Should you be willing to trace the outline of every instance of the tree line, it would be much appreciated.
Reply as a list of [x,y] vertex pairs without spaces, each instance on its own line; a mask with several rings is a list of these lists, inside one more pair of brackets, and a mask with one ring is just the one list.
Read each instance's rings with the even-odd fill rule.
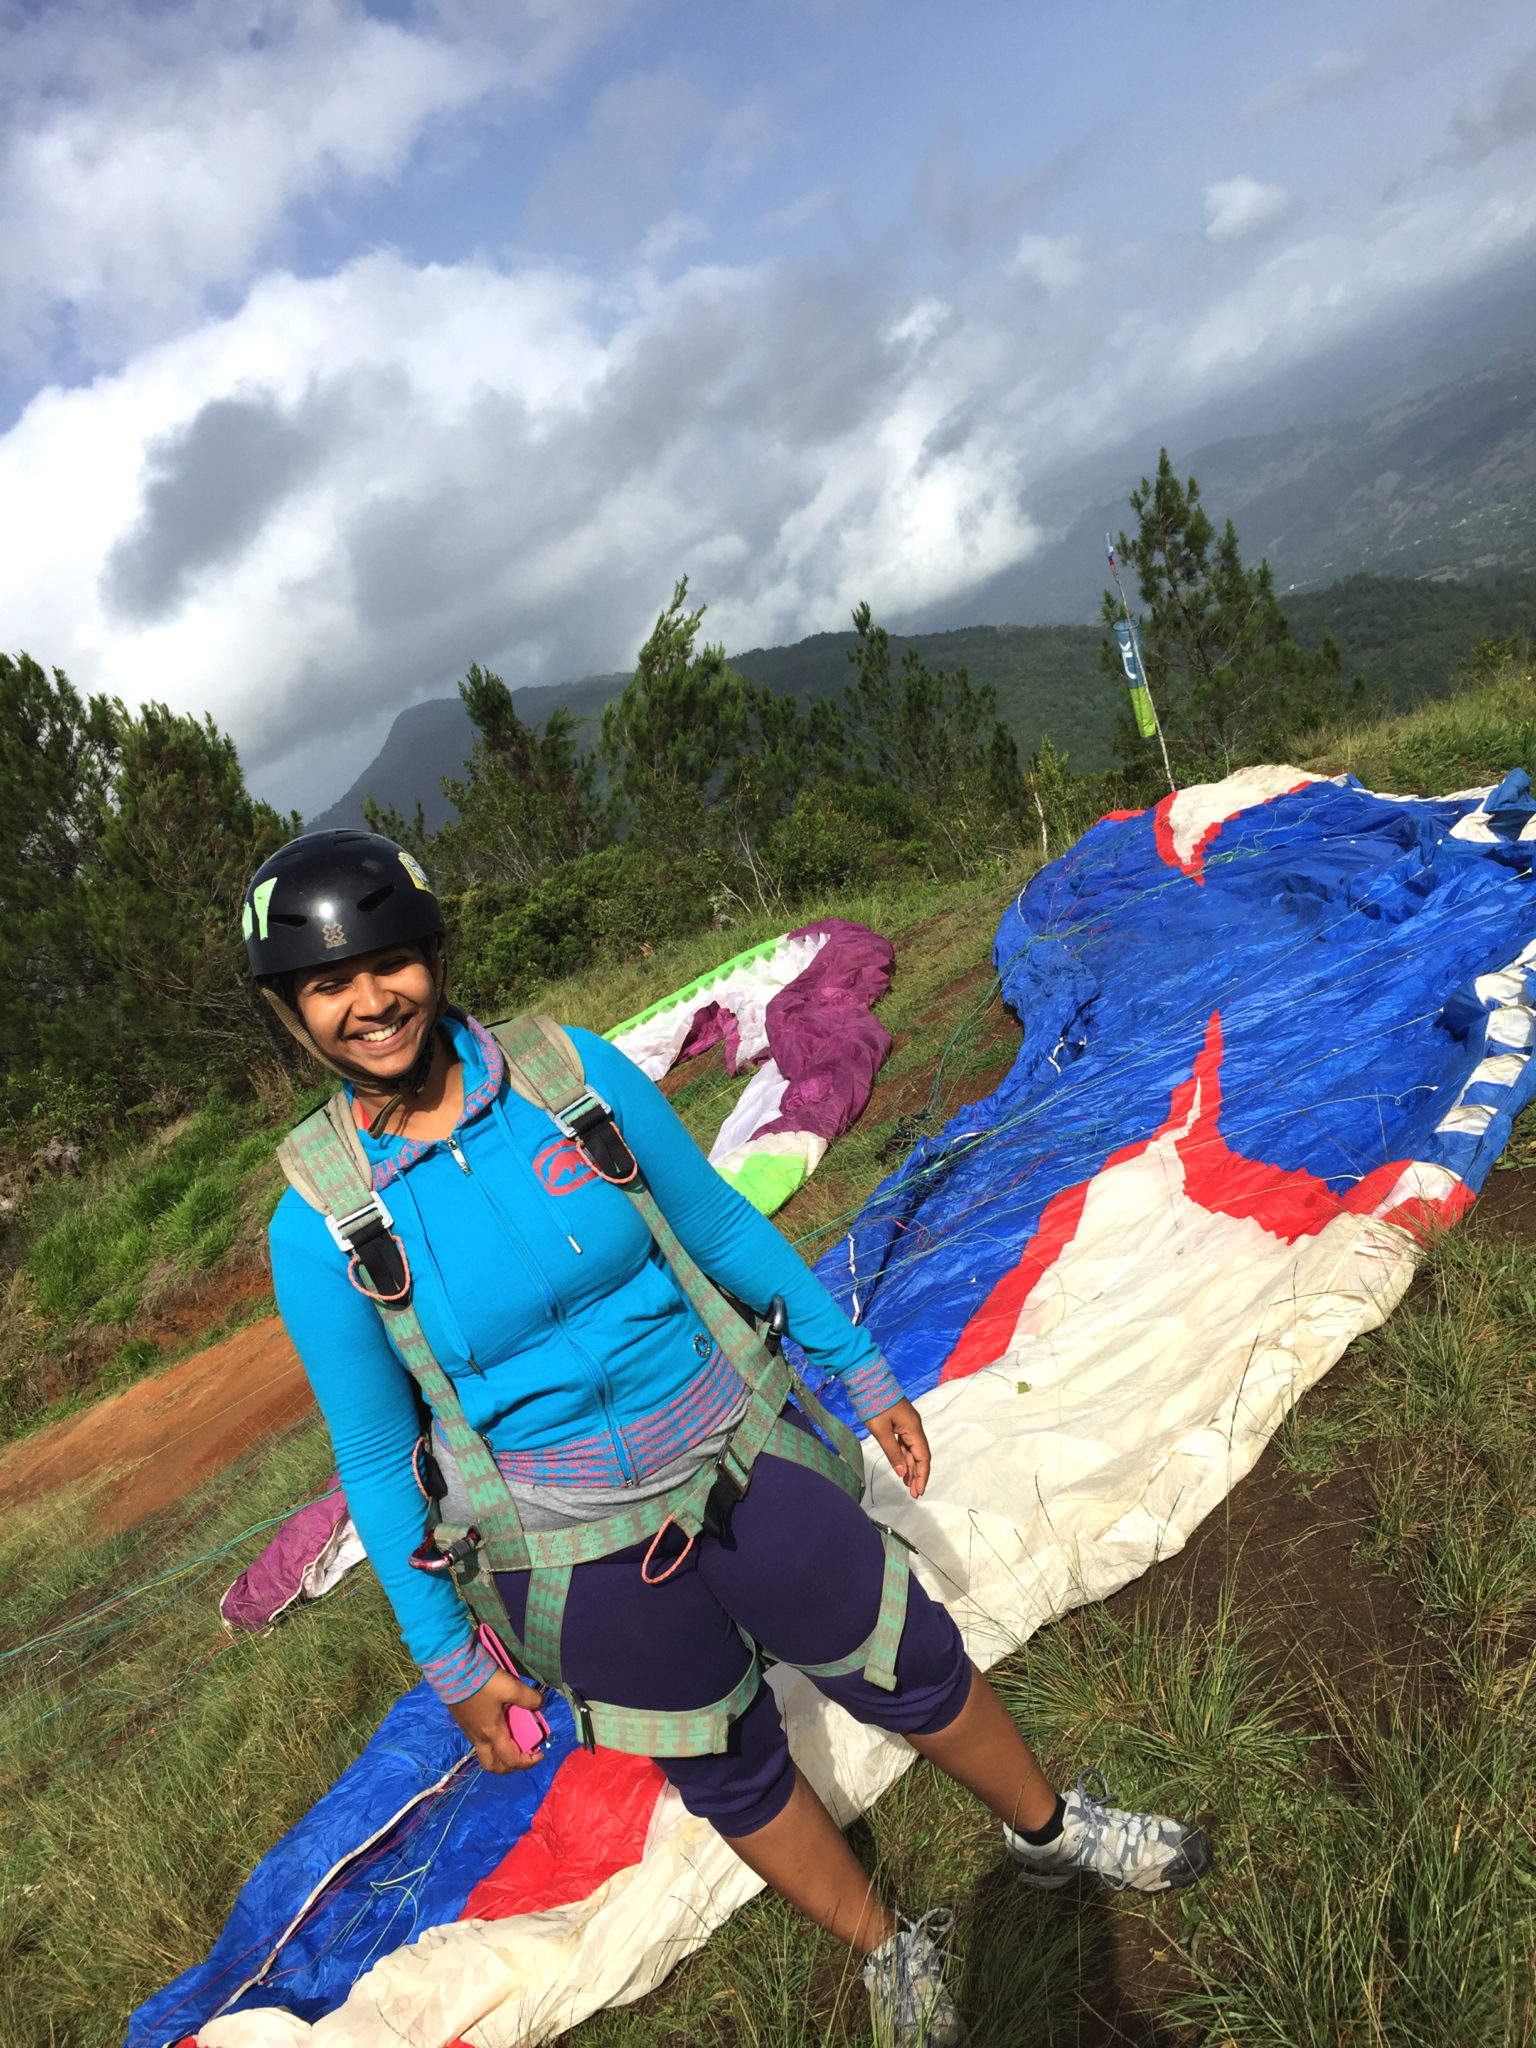
[[[1077,775],[1045,736],[1024,760],[988,686],[928,665],[911,646],[898,664],[867,603],[856,608],[850,678],[841,696],[800,701],[736,674],[719,645],[702,642],[703,611],[680,581],[589,747],[569,712],[525,726],[501,677],[474,665],[459,688],[478,738],[462,779],[444,784],[456,814],[440,831],[369,804],[369,821],[422,859],[446,907],[455,994],[492,1017],[529,1001],[543,984],[603,956],[630,957],[687,930],[763,912],[787,919],[828,896],[905,878],[956,879],[1060,850],[1103,810],[1151,802],[1166,789],[1158,751],[1126,716],[1116,739],[1121,765],[1106,778]],[[88,1130],[182,1106],[210,1087],[286,1088],[296,1053],[246,983],[238,913],[249,874],[302,825],[249,793],[233,743],[211,720],[79,693],[64,674],[22,654],[0,661],[0,1124]],[[1230,520],[1219,534],[1164,452],[1156,475],[1131,496],[1138,530],[1119,544],[1138,581],[1146,665],[1178,781],[1200,781],[1280,751],[1288,737],[1363,703],[1360,687],[1345,688],[1332,642],[1308,655],[1292,640],[1266,564],[1245,567]],[[1119,687],[1120,655],[1106,643],[1105,665]]]

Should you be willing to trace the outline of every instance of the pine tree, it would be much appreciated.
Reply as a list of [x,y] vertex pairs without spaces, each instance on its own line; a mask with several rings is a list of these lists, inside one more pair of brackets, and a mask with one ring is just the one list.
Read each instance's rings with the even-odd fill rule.
[[728,665],[722,645],[707,645],[696,655],[695,646],[705,607],[687,611],[687,577],[683,577],[640,653],[634,677],[616,702],[604,708],[599,748],[611,779],[616,818],[642,844],[680,848],[697,847],[706,831],[706,811],[736,768],[748,734],[752,703],[751,687]]
[[285,818],[247,791],[234,742],[213,723],[150,702],[136,715],[114,705],[116,766],[84,890],[93,942],[115,976],[123,1030],[148,1075],[162,1082],[185,1084],[199,1077],[246,1074],[291,1055],[289,1043],[251,987],[241,934],[241,907],[250,876],[267,856],[303,828],[297,813]]
[[[1344,691],[1338,647],[1326,636],[1314,654],[1296,644],[1275,594],[1268,560],[1251,569],[1243,564],[1235,525],[1229,518],[1219,534],[1203,507],[1196,478],[1180,483],[1163,448],[1155,480],[1144,478],[1129,500],[1139,522],[1135,536],[1118,535],[1118,553],[1136,572],[1143,606],[1140,631],[1151,691],[1176,772],[1191,780],[1280,753],[1293,736],[1327,720],[1363,695],[1363,685]],[[1130,768],[1152,770],[1156,743],[1142,739],[1127,714],[1117,730],[1115,746]],[[1117,683],[1124,679],[1119,651],[1107,642],[1100,658]],[[1122,615],[1118,595],[1105,591],[1101,615],[1107,627]]]
[[51,1050],[70,1054],[75,1041],[89,1036],[110,977],[91,945],[82,892],[84,872],[92,858],[101,823],[101,805],[116,755],[117,739],[111,706],[99,696],[84,702],[60,669],[49,674],[24,652],[13,659],[0,654],[0,1062],[10,1071],[31,1067]]
[[966,669],[931,671],[913,646],[906,649],[899,673],[893,678],[888,632],[872,623],[870,605],[863,601],[852,614],[858,645],[848,653],[857,675],[845,692],[844,707],[854,771],[941,806],[953,798],[958,780],[984,764],[997,743],[996,694],[991,684],[973,689]]
[[458,816],[426,845],[419,815],[413,828],[391,814],[369,813],[390,836],[390,824],[402,826],[440,888],[453,894],[486,883],[526,890],[565,861],[574,859],[605,841],[606,825],[596,793],[597,762],[577,745],[582,721],[563,708],[554,709],[541,727],[523,724],[503,678],[475,664],[458,688],[479,737],[465,781],[445,779],[443,787]]

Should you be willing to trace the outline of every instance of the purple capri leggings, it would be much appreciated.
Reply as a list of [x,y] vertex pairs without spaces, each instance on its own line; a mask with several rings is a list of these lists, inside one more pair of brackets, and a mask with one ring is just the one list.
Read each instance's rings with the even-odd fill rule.
[[[637,1709],[695,1709],[721,1699],[741,1680],[750,1657],[736,1623],[780,1662],[817,1665],[849,1655],[871,1633],[877,1617],[884,1566],[882,1535],[860,1507],[830,1479],[765,1453],[755,1463],[749,1490],[732,1512],[729,1544],[701,1535],[674,1574],[658,1585],[641,1580],[642,1544],[574,1568],[564,1615],[561,1653],[566,1679],[582,1695]],[[874,1687],[858,1673],[813,1682],[859,1721],[903,1734],[937,1733],[958,1715],[968,1696],[972,1670],[955,1623],[912,1578],[893,1692]],[[731,1729],[728,1751],[718,1755],[657,1760],[690,1811],[732,1838],[767,1826],[788,1803],[796,1779],[776,1701],[766,1683]],[[521,1634],[529,1575],[497,1575],[513,1627]],[[653,1561],[676,1557],[684,1539],[669,1529]]]

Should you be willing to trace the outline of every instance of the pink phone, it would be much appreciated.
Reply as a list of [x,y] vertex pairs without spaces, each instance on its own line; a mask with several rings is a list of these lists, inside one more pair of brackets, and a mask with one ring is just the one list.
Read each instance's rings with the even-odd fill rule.
[[[542,1713],[512,1705],[507,1711],[508,1730],[514,1742],[526,1754],[533,1754],[539,1750],[550,1734],[548,1723]],[[518,1670],[495,1632],[486,1624],[480,1624],[477,1633],[479,1643],[501,1669],[525,1683],[531,1683]]]

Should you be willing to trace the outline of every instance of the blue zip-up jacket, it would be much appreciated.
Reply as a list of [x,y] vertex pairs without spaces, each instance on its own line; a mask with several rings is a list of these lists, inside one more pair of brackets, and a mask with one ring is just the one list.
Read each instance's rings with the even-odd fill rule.
[[[499,1050],[477,1023],[451,1016],[447,1024],[462,1062],[465,1109],[452,1138],[426,1145],[360,1136],[414,1274],[414,1304],[438,1362],[453,1380],[467,1419],[511,1475],[610,1484],[649,1475],[718,1426],[742,1391],[624,1193],[597,1178],[548,1115],[507,1088]],[[421,1427],[415,1388],[374,1307],[354,1286],[323,1218],[290,1189],[272,1217],[270,1244],[277,1303],[324,1414],[353,1519],[415,1659],[447,1702],[467,1697],[492,1674],[451,1583],[409,1568],[426,1517],[412,1462]],[[656,1086],[604,1039],[573,1030],[589,1082],[606,1100],[660,1207],[689,1253],[715,1281],[760,1311],[782,1294],[794,1336],[818,1365],[839,1376],[861,1415],[878,1415],[901,1394],[868,1334],[852,1325],[778,1231],[714,1172]]]

